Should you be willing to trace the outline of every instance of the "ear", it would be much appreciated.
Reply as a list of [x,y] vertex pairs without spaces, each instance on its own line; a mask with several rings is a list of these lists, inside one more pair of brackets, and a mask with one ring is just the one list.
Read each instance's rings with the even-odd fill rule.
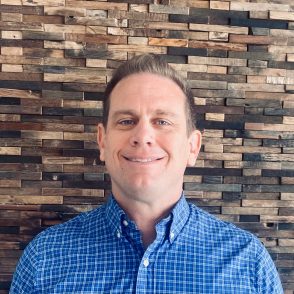
[[100,153],[100,159],[101,161],[105,161],[105,157],[104,153],[105,149],[105,138],[106,134],[105,129],[102,123],[99,123],[97,127],[97,141]]
[[189,155],[187,163],[187,166],[194,166],[200,150],[201,146],[201,137],[202,137],[200,132],[201,131],[195,130],[190,134],[189,139],[189,147],[190,145]]

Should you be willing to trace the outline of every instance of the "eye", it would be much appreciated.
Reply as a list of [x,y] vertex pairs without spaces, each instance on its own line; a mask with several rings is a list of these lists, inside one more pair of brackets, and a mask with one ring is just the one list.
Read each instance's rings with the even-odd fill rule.
[[158,119],[156,122],[156,124],[162,126],[169,125],[172,124],[168,121],[163,119]]
[[119,123],[117,124],[125,126],[130,125],[134,125],[135,123],[136,122],[132,119],[123,119],[117,122]]

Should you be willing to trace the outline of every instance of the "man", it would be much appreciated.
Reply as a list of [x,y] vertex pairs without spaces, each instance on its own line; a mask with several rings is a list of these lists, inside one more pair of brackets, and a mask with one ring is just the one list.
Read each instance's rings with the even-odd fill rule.
[[105,92],[104,113],[103,124],[98,124],[98,141],[101,160],[105,162],[112,184],[112,194],[106,204],[90,212],[82,214],[68,222],[48,229],[35,238],[26,249],[16,270],[10,293],[146,293],[150,294],[173,293],[247,293],[283,293],[280,281],[274,265],[266,250],[253,235],[217,219],[193,205],[187,203],[182,192],[183,178],[186,166],[194,166],[200,148],[201,136],[194,126],[191,112],[192,96],[186,84],[177,73],[158,57],[153,55],[142,55],[134,58],[121,66],[114,75]]

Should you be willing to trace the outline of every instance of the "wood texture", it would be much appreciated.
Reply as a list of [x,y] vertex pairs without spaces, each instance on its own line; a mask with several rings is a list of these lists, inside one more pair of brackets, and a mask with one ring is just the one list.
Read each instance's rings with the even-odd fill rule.
[[267,1],[149,0],[82,1],[69,0],[0,0],[1,52],[0,61],[0,294],[8,293],[12,274],[23,249],[37,233],[48,227],[65,221],[104,202],[110,190],[110,180],[105,167],[99,160],[96,142],[96,125],[102,118],[103,91],[115,68],[134,55],[147,52],[159,54],[189,81],[193,92],[198,127],[203,133],[203,146],[196,165],[186,170],[183,187],[188,198],[204,209],[257,235],[268,248],[279,270],[286,294],[294,294],[294,101],[294,27],[293,4],[291,0]]

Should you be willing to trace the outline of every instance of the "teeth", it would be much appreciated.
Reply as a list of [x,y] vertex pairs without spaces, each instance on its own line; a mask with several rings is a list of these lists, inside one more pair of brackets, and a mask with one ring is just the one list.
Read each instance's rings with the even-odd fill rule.
[[150,162],[153,160],[150,158],[147,159],[133,158],[128,159],[133,162],[142,162],[143,163]]

